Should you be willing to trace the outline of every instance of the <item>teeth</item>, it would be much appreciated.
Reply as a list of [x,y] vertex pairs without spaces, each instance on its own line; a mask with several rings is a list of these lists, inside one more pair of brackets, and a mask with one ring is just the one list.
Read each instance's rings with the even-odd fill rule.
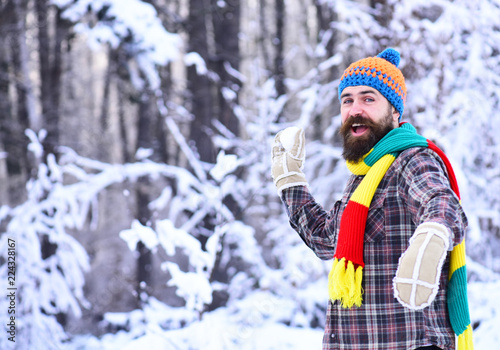
[[364,124],[354,124],[351,126],[355,127],[364,126]]

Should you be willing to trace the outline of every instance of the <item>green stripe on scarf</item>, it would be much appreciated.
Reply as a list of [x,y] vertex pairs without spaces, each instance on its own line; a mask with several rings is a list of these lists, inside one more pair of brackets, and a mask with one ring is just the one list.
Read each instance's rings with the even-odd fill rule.
[[[404,123],[392,130],[358,163],[347,162],[348,169],[356,175],[366,175],[351,196],[341,217],[340,228],[333,265],[329,277],[329,295],[332,302],[339,300],[343,307],[362,306],[362,272],[364,267],[363,252],[364,233],[368,211],[376,189],[387,170],[400,152],[413,147],[423,147],[431,149],[440,156],[446,167],[451,188],[460,199],[460,195],[454,172],[445,154],[431,141],[417,134],[415,129],[410,123]],[[463,241],[451,251],[448,291],[448,307],[451,325],[458,338],[458,350],[473,350],[472,339],[472,331],[467,300],[466,270],[465,263],[465,245]]]

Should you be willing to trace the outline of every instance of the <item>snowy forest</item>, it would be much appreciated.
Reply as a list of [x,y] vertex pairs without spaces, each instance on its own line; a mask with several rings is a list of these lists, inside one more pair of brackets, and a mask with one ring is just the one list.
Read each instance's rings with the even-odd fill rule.
[[500,125],[500,0],[5,0],[0,0],[0,274],[3,296],[0,300],[0,349],[272,349],[320,349],[327,304],[327,277],[331,262],[320,261],[291,228],[270,176],[271,143],[276,133],[289,126],[301,126],[307,134],[305,173],[316,200],[328,209],[340,198],[349,173],[341,156],[340,123],[337,86],[341,74],[349,63],[393,47],[399,51],[408,90],[404,118],[445,151],[454,166],[469,224],[466,240],[469,302],[476,349],[494,349],[500,342]]

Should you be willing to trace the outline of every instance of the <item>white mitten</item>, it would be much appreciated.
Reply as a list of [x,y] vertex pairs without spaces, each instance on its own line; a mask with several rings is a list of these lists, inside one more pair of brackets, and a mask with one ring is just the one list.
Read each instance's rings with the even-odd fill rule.
[[416,230],[410,241],[410,245],[400,258],[398,268],[393,282],[394,294],[398,301],[404,306],[415,310],[422,309],[430,305],[436,297],[439,287],[439,281],[441,272],[450,243],[450,234],[448,229],[442,224],[430,222],[426,222],[419,225]]
[[272,167],[271,171],[274,182],[278,190],[278,194],[280,197],[283,190],[290,187],[303,185],[308,186],[302,170],[305,160],[305,141],[304,132],[301,128],[295,127],[290,127],[281,131],[276,135],[272,149]]

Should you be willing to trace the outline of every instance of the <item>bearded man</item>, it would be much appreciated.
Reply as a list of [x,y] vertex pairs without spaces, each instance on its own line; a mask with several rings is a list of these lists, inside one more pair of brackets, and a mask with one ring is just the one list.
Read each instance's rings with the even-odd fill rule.
[[443,152],[432,142],[419,135],[410,123],[401,123],[406,95],[405,79],[398,67],[401,55],[394,49],[387,49],[375,57],[364,58],[350,65],[342,75],[339,86],[339,95],[342,124],[340,131],[344,141],[343,156],[352,175],[348,180],[343,196],[328,212],[313,199],[302,171],[305,159],[305,140],[303,130],[295,127],[285,129],[276,135],[272,153],[272,176],[288,215],[291,226],[320,259],[334,259],[328,282],[329,300],[323,344],[325,350],[347,349],[358,350],[472,349],[472,330],[467,306],[464,239],[467,220],[460,203],[458,188],[452,167]]

